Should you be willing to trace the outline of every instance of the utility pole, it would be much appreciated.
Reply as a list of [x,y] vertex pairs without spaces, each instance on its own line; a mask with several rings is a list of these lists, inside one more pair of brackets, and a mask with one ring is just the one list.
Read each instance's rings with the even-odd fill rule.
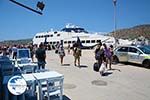
[[117,34],[116,33],[117,24],[116,21],[116,8],[117,0],[113,0],[114,10],[114,31],[113,35],[114,33],[115,43],[115,48],[117,46],[118,40],[116,37]]

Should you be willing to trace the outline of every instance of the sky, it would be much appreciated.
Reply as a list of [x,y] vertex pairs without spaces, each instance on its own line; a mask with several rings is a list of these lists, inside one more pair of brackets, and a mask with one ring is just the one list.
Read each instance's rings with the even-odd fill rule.
[[[36,9],[36,5],[38,1],[43,1],[45,5],[45,7],[43,11],[43,15],[40,15],[25,8],[19,6],[13,3],[8,0],[0,0],[0,41],[7,40],[15,40],[20,39],[33,38],[34,35],[39,32],[44,32],[49,31],[52,29],[57,30],[61,30],[67,23],[71,23],[79,26],[84,28],[88,31],[93,32],[112,32],[114,29],[114,9],[113,0],[14,0],[34,9]],[[117,0],[116,9],[116,23],[117,29],[129,28],[137,25],[144,24],[150,24],[150,0]]]

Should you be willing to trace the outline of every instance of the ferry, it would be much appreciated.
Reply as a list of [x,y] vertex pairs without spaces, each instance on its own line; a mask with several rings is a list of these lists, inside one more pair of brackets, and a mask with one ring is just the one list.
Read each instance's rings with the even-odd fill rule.
[[101,41],[102,43],[106,43],[106,45],[114,45],[115,43],[115,39],[114,37],[102,35],[103,34],[105,33],[100,34],[96,32],[97,33],[92,33],[91,31],[91,33],[85,30],[85,29],[75,25],[71,24],[67,24],[64,28],[59,31],[53,31],[53,30],[49,32],[44,32],[38,33],[34,36],[33,40],[33,44],[35,44],[39,45],[41,43],[45,43],[49,45],[53,46],[60,42],[60,41],[64,41],[63,42],[64,47],[67,47],[68,45],[72,46],[77,40],[77,38],[80,38],[80,40],[82,44],[82,45],[87,46],[93,46],[97,44]]

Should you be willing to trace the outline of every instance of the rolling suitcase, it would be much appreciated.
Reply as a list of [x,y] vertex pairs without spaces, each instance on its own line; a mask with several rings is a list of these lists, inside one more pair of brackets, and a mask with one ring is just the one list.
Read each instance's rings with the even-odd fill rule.
[[100,64],[96,62],[95,62],[93,66],[93,70],[97,72],[99,72]]

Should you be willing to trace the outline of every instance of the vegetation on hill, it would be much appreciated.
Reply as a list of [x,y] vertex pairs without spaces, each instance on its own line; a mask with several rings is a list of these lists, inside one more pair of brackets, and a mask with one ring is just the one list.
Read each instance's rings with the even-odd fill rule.
[[21,39],[19,40],[8,40],[0,42],[0,45],[8,45],[21,44],[25,44],[32,43],[32,39]]
[[118,38],[127,39],[134,39],[139,37],[142,36],[148,39],[149,41],[150,39],[150,24],[146,24],[144,25],[140,25],[130,28],[124,29],[120,29],[116,31],[116,34],[114,34],[114,32],[109,33],[112,35],[110,36],[114,36]]

